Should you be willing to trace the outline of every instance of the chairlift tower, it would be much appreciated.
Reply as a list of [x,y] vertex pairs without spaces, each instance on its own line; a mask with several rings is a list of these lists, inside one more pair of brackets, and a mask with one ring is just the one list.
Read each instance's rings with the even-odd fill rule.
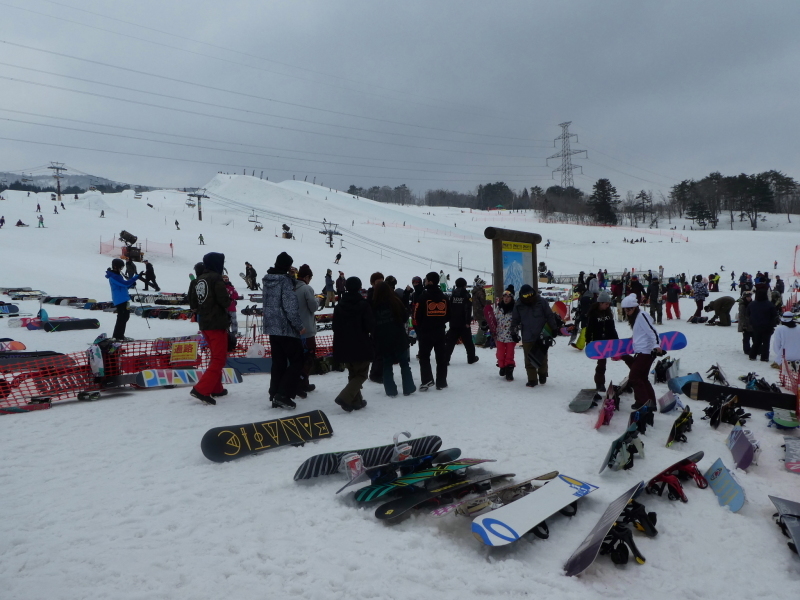
[[196,198],[197,202],[198,214],[198,220],[202,222],[202,209],[201,200],[204,198],[208,199],[209,198],[205,193],[205,189],[192,193],[186,194],[191,198]]
[[561,166],[555,169],[552,173],[561,172],[561,187],[565,189],[569,187],[574,187],[573,168],[580,168],[582,173],[582,166],[573,166],[572,161],[572,156],[581,153],[586,153],[586,150],[571,150],[570,145],[570,138],[575,137],[577,142],[577,134],[570,134],[568,128],[571,122],[564,122],[558,125],[562,128],[562,134],[554,139],[554,146],[560,139],[562,143],[561,151],[547,158],[547,162],[551,159],[558,158],[562,159]]
[[333,249],[333,236],[340,236],[343,234],[337,230],[339,224],[334,224],[323,219],[323,229],[319,232],[327,237],[326,243]]
[[51,160],[51,165],[47,168],[54,171],[53,177],[57,180],[57,201],[61,203],[61,193],[60,180],[63,176],[60,172],[67,170],[63,163],[53,162]]

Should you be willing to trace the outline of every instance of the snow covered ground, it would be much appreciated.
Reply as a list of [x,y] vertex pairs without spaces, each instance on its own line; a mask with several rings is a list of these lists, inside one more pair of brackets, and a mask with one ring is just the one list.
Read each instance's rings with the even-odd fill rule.
[[[618,567],[602,556],[580,578],[564,578],[561,567],[611,501],[627,488],[697,450],[704,450],[703,471],[718,457],[732,467],[725,441],[731,426],[714,431],[701,419],[703,402],[691,403],[696,421],[687,443],[663,447],[675,415],[658,415],[644,438],[646,454],[630,471],[596,474],[609,443],[623,431],[629,413],[630,395],[608,428],[591,429],[597,413],[571,414],[566,406],[580,389],[592,386],[593,364],[561,340],[551,352],[547,385],[526,389],[521,366],[513,384],[498,378],[492,351],[479,350],[480,362],[468,366],[462,348],[455,349],[447,389],[390,400],[376,383],[366,383],[367,409],[347,415],[332,402],[346,378],[337,372],[313,378],[317,388],[297,410],[324,409],[331,419],[335,437],[300,448],[285,448],[225,464],[210,463],[200,454],[199,441],[208,428],[274,417],[266,398],[267,376],[249,376],[215,407],[200,405],[183,389],[116,393],[94,403],[64,403],[44,412],[0,417],[0,497],[6,517],[0,525],[0,583],[3,599],[86,598],[459,598],[536,596],[550,598],[795,598],[800,580],[800,563],[773,522],[768,494],[800,500],[800,479],[783,469],[782,435],[756,410],[748,424],[763,444],[759,465],[737,473],[749,500],[737,515],[719,507],[714,493],[686,484],[688,504],[644,496],[647,509],[658,513],[658,537],[636,539],[648,564]],[[465,279],[491,269],[490,245],[482,231],[488,225],[536,231],[553,243],[539,254],[556,273],[665,267],[665,273],[710,273],[765,269],[792,281],[791,266],[799,228],[772,214],[761,231],[682,231],[683,221],[672,220],[689,243],[650,233],[538,223],[532,214],[516,214],[499,221],[458,209],[388,206],[295,180],[278,184],[243,176],[217,175],[209,184],[201,224],[182,191],[154,191],[137,200],[132,192],[65,199],[66,210],[55,216],[49,196],[6,191],[0,209],[7,222],[0,232],[0,286],[28,286],[56,294],[110,299],[104,272],[112,256],[98,254],[99,244],[125,229],[145,240],[174,244],[174,257],[150,254],[163,291],[184,291],[192,265],[207,251],[224,251],[231,274],[239,273],[248,259],[262,276],[283,249],[316,272],[311,286],[321,290],[326,267],[367,280],[374,270],[395,275],[402,284],[431,270],[459,275],[453,265],[463,256]],[[469,520],[454,516],[435,520],[420,512],[390,527],[373,518],[374,506],[357,507],[349,494],[334,495],[344,481],[339,475],[297,484],[291,478],[299,463],[313,454],[384,444],[399,430],[442,436],[443,448],[460,447],[464,456],[497,459],[487,470],[528,478],[554,469],[600,487],[581,503],[576,518],[550,518],[550,540],[523,540],[504,549],[488,549],[472,538]],[[682,372],[705,371],[715,361],[733,378],[755,368],[772,382],[779,373],[745,358],[736,328],[712,328],[665,320],[661,330],[685,331],[690,346],[679,352]],[[81,350],[93,339],[97,331],[50,334],[9,328],[0,319],[0,336],[17,338],[31,349]],[[141,339],[195,333],[189,321],[146,321],[132,316],[127,334]],[[343,259],[338,267],[332,263],[341,242],[329,249],[320,233],[322,218],[340,225]],[[625,376],[624,364],[610,363],[608,377],[617,382]],[[35,203],[41,203],[47,229],[35,229]],[[92,313],[110,334],[115,315]],[[275,237],[284,222],[292,226],[296,240]],[[51,307],[50,315],[84,316],[73,308]],[[254,209],[265,228],[258,233],[247,219]],[[647,244],[623,244],[622,237],[645,235]],[[34,313],[39,304],[26,301],[21,309]],[[694,303],[682,301],[684,320]],[[13,228],[18,217],[32,227]]]

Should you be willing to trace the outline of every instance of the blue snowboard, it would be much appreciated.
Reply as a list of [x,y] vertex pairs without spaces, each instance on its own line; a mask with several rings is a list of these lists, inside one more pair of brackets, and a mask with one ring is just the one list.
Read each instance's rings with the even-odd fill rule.
[[743,507],[745,500],[744,490],[742,488],[722,462],[721,459],[717,459],[704,475],[716,495],[721,506],[726,506],[733,512],[737,512]]
[[697,372],[683,376],[672,378],[667,382],[669,390],[675,394],[682,394],[682,388],[686,383],[695,382],[702,382],[703,380],[702,376]]

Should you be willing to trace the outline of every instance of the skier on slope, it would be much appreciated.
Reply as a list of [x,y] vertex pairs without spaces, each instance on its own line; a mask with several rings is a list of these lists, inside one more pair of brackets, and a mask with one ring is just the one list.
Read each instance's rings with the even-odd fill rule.
[[4,216],[0,216],[0,228],[2,228],[5,223],[5,219]]
[[[614,316],[611,306],[612,297],[606,291],[602,291],[595,302],[588,311],[586,325],[586,343],[603,340],[619,339],[614,322]],[[607,359],[599,359],[596,366],[594,378],[597,393],[594,396],[593,400],[601,400],[606,389],[605,382],[605,375],[607,363]]]
[[653,326],[651,317],[640,309],[636,295],[631,293],[622,300],[622,307],[627,320],[633,331],[632,338],[634,355],[624,355],[620,358],[627,364],[630,370],[628,381],[634,392],[634,402],[632,409],[637,410],[649,402],[655,403],[655,393],[648,379],[651,365],[657,356],[661,356],[666,353],[660,348],[660,340]]
[[125,262],[119,258],[112,259],[112,267],[106,270],[105,277],[109,280],[112,296],[112,302],[115,308],[115,313],[117,314],[116,321],[112,337],[117,340],[122,341],[130,341],[130,339],[125,337],[126,325],[129,319],[130,314],[128,308],[128,303],[130,299],[129,289],[135,286],[136,282],[139,278],[138,273],[129,279],[125,279],[121,272],[122,268],[125,266]]

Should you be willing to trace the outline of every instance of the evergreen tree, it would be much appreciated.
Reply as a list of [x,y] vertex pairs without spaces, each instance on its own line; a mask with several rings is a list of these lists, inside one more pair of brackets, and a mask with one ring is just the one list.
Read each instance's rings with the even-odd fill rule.
[[591,209],[594,217],[597,222],[610,225],[617,225],[617,216],[614,208],[620,203],[619,196],[616,189],[609,180],[604,178],[598,180],[593,186],[593,192],[587,203]]

